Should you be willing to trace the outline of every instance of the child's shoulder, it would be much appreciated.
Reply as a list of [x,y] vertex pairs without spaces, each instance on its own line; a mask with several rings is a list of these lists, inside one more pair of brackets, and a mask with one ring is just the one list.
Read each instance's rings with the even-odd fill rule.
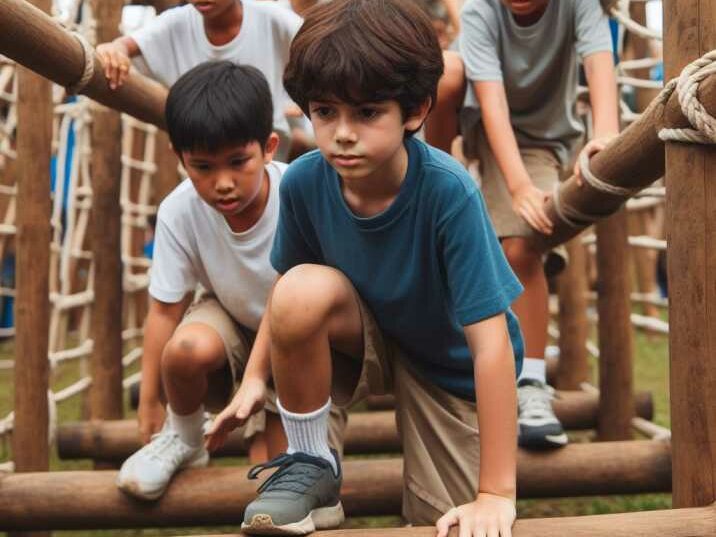
[[286,167],[281,183],[282,189],[298,189],[311,188],[307,185],[313,185],[318,181],[320,181],[328,164],[318,149],[307,152],[294,160]]
[[201,200],[193,184],[189,178],[186,178],[163,199],[159,206],[157,219],[169,224],[185,215],[190,214],[196,210],[196,206],[201,204]]
[[475,194],[477,188],[474,180],[462,164],[448,154],[438,149],[416,140],[415,143],[419,144],[423,155],[422,169],[425,176],[423,183],[423,195],[433,196],[437,199],[449,198],[453,201],[460,199],[465,199]]

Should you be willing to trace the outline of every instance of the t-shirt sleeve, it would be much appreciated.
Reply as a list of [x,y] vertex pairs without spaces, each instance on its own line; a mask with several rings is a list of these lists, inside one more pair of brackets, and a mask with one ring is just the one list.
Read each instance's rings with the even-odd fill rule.
[[152,297],[162,302],[173,303],[181,301],[187,293],[195,289],[197,282],[196,273],[187,248],[181,243],[165,221],[158,219],[155,232],[155,240],[153,260],[150,278],[149,292]]
[[483,5],[472,2],[466,5],[461,14],[462,28],[459,40],[459,50],[464,63],[467,79],[474,81],[503,81],[501,64],[498,52],[498,22],[491,11],[482,10]]
[[583,58],[593,53],[607,51],[612,52],[612,44],[608,18],[603,9],[599,0],[580,0],[574,2],[575,16],[575,26],[576,52]]
[[448,286],[458,321],[464,326],[477,322],[507,311],[511,304],[522,293],[522,286],[511,269],[504,255],[487,214],[482,196],[478,191],[474,191],[463,205],[439,227],[441,251],[445,268]]
[[151,76],[165,85],[170,85],[169,74],[171,70],[170,63],[174,61],[171,49],[171,37],[172,25],[177,23],[177,17],[181,8],[173,8],[166,11],[129,36],[136,41]]
[[302,211],[297,216],[297,208],[292,198],[289,182],[291,181],[290,174],[291,166],[284,177],[280,186],[280,204],[278,224],[271,253],[271,262],[274,268],[279,274],[283,274],[293,267],[304,263],[321,263],[315,249],[307,239],[306,234],[310,226],[306,212]]

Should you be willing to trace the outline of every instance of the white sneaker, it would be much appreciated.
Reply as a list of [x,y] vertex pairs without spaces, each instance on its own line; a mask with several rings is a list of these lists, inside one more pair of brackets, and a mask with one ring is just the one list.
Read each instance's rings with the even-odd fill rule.
[[118,474],[116,483],[119,489],[130,495],[143,500],[155,500],[163,494],[174,474],[182,468],[207,466],[209,459],[209,455],[203,444],[195,448],[184,443],[166,422],[163,428],[159,433],[152,436],[150,442],[135,453],[124,462]]
[[561,424],[555,415],[552,406],[553,391],[545,384],[535,379],[525,378],[518,382],[517,388],[519,417],[518,416],[519,434],[518,442],[521,447],[535,449],[560,447],[567,444],[568,439]]

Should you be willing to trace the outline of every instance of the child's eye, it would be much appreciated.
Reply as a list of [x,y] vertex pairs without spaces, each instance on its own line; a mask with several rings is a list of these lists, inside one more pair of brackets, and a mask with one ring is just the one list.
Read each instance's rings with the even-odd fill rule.
[[331,117],[333,113],[333,109],[328,106],[316,106],[311,109],[311,114],[323,119]]
[[230,163],[232,167],[240,167],[246,163],[248,159],[244,158],[239,158],[235,159],[232,159]]
[[192,163],[192,167],[200,171],[207,171],[210,169],[210,165],[206,163]]
[[375,108],[367,107],[361,107],[358,112],[359,117],[363,120],[370,120],[375,118],[379,115],[379,110]]

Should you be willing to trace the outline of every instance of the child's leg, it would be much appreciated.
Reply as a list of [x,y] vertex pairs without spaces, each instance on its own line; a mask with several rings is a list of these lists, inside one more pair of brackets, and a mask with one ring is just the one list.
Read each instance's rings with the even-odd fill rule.
[[[288,534],[306,534],[316,529],[337,527],[344,518],[339,495],[342,476],[338,457],[331,452],[328,444],[333,376],[332,349],[348,356],[336,356],[336,367],[341,369],[339,383],[350,386],[352,396],[359,380],[363,378],[360,358],[363,353],[363,326],[361,306],[353,287],[345,276],[335,269],[317,265],[301,265],[290,270],[279,280],[274,289],[268,311],[271,329],[273,377],[277,393],[277,405],[288,441],[287,454],[270,463],[267,467],[279,466],[269,484],[262,489],[259,498],[246,507],[242,529],[247,533]],[[358,368],[344,367],[341,362],[355,362]],[[337,398],[343,404],[343,393],[338,389]]]
[[[532,248],[526,239],[518,237],[503,238],[502,245],[507,259],[524,288],[524,293],[511,305],[520,322],[525,344],[525,356],[533,359],[544,360],[545,349],[547,342],[548,312],[548,291],[547,282],[543,268],[542,253]],[[546,378],[541,378],[543,383]]]
[[458,115],[465,95],[466,83],[463,63],[458,53],[454,51],[444,51],[443,55],[445,66],[444,73],[439,82],[436,102],[425,123],[425,138],[428,143],[450,154],[453,139],[458,135]]

